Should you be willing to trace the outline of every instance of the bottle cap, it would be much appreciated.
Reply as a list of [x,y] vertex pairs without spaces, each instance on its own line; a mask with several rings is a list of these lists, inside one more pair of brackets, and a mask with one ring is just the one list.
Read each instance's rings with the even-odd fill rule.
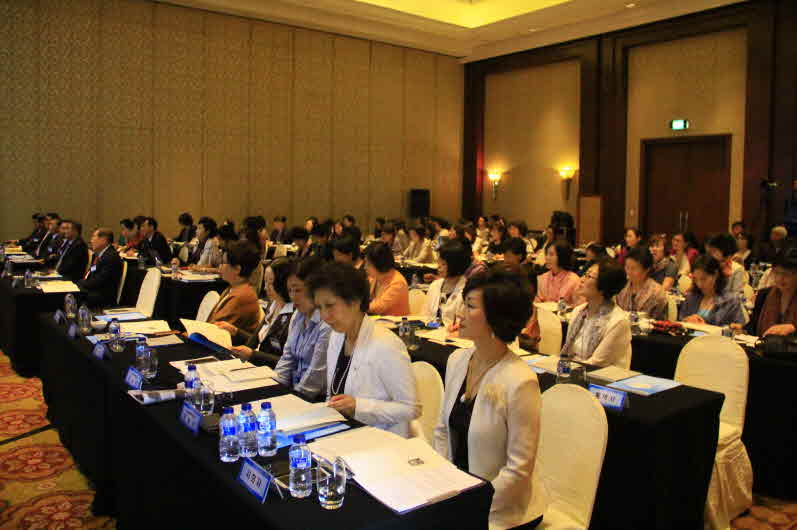
[[223,414],[232,414],[233,412],[233,407],[231,407],[227,406],[223,408]]
[[250,411],[252,408],[251,403],[243,403],[241,406],[241,410],[244,411]]
[[189,364],[187,369],[189,370],[187,371],[196,371],[196,365],[190,364]]
[[272,407],[270,402],[264,402],[262,403],[261,404],[261,409],[264,410],[270,410]]
[[305,443],[305,435],[303,434],[297,434],[293,436],[293,443],[296,444],[301,444]]

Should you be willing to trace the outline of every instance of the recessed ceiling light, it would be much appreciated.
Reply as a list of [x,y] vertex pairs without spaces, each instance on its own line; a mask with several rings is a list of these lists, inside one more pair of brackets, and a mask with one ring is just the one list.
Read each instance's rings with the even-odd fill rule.
[[624,7],[628,8],[632,8],[636,7],[637,4],[635,3],[629,3],[624,5],[626,6]]

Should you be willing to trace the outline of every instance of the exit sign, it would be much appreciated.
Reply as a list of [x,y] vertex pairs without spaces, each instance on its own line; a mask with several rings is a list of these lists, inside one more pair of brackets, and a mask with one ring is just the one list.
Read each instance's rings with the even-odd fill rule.
[[685,119],[675,119],[670,122],[670,129],[676,131],[685,130],[689,128],[689,120]]

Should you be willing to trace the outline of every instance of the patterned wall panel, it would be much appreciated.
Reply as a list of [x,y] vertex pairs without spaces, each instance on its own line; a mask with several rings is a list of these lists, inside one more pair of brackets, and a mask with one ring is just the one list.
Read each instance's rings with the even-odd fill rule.
[[405,50],[405,140],[404,173],[402,183],[402,215],[408,215],[408,190],[416,188],[433,190],[435,177],[435,160],[437,155],[436,136],[436,119],[437,109],[435,103],[436,67],[434,54],[414,50]]
[[463,66],[455,59],[438,55],[436,77],[436,99],[435,104],[437,109],[436,140],[437,152],[431,209],[434,214],[454,221],[461,216],[462,179],[461,175],[462,161],[463,107],[464,81]]
[[249,208],[252,213],[268,215],[270,220],[275,215],[292,216],[291,182],[292,178],[292,159],[293,51],[293,30],[287,27],[268,23],[254,22],[252,26],[252,48],[250,93],[251,97],[250,129],[252,137],[251,144],[251,162]]
[[332,117],[333,37],[328,34],[308,30],[296,29],[295,34],[294,67],[295,68],[293,121],[294,125],[293,214],[295,221],[300,221],[311,214],[322,218],[331,215],[332,171]]
[[131,218],[137,215],[152,215],[153,209],[153,133],[151,129],[142,129],[114,127],[100,128],[99,152],[98,184],[100,188],[98,205],[99,211],[99,224],[112,228],[118,236],[119,221],[127,217]]
[[187,211],[196,213],[201,211],[203,151],[203,135],[201,130],[193,131],[177,128],[158,127],[155,131],[154,142],[154,213],[166,234],[176,233],[178,227],[177,218],[180,212]]
[[206,170],[204,195],[205,205],[201,210],[203,215],[209,215],[219,222],[226,217],[232,218],[238,226],[241,219],[249,213],[246,207],[247,197],[247,185],[249,161],[249,136],[218,134],[210,130],[206,136],[205,157],[205,166]]
[[39,201],[38,154],[38,129],[29,123],[14,125],[0,125],[0,184],[3,190],[3,199],[0,208],[0,236],[3,240],[19,238],[30,233],[30,215],[41,208]]
[[336,36],[334,43],[335,58],[334,71],[334,91],[333,140],[334,144],[333,161],[333,213],[336,218],[351,212],[359,212],[361,217],[369,214],[369,196],[371,192],[369,180],[369,105],[370,42],[366,41]]
[[[402,214],[402,184],[404,161],[404,49],[386,44],[373,43],[372,47],[370,104],[371,160],[370,183],[372,192],[370,198],[370,222],[377,216],[393,217]],[[364,220],[360,223],[364,226],[372,226]]]

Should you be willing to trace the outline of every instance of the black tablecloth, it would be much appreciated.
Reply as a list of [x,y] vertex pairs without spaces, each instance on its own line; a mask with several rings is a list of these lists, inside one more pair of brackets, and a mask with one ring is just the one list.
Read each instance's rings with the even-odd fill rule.
[[[176,401],[147,406],[139,405],[126,395],[122,379],[133,357],[132,346],[109,360],[100,361],[92,357],[90,344],[83,339],[69,341],[64,327],[54,324],[48,316],[42,316],[40,324],[48,346],[42,357],[42,381],[50,418],[81,469],[96,486],[95,512],[116,515],[119,528],[204,528],[255,525],[259,528],[365,528],[382,529],[405,528],[486,528],[493,487],[487,484],[451,499],[399,516],[353,485],[348,488],[344,508],[334,512],[322,511],[314,495],[304,500],[289,499],[281,502],[273,492],[262,506],[235,481],[241,464],[225,464],[218,461],[218,435],[201,432],[195,439],[177,420],[180,402]],[[167,363],[174,360],[198,357],[207,353],[194,344],[159,348],[161,369],[154,383],[172,387],[182,377]],[[275,386],[262,389],[237,393],[234,402],[248,401],[285,393],[285,388]],[[275,458],[287,460],[287,449],[282,449]]]
[[[719,425],[719,414],[724,398],[721,394],[686,386],[681,386],[649,397],[629,395],[630,407],[620,412],[607,410],[609,435],[605,459],[593,513],[591,529],[673,529],[702,528],[704,507],[716,449]],[[413,361],[423,360],[435,365],[444,379],[446,361],[453,348],[423,341],[419,350],[410,353]],[[542,373],[539,377],[541,387],[544,392],[555,383],[555,376]]]
[[422,266],[406,265],[397,265],[397,269],[405,278],[408,283],[411,283],[413,275],[417,275],[418,281],[420,283],[424,283],[424,274],[431,274],[436,275],[437,271],[435,268]]
[[18,373],[26,376],[36,374],[38,367],[41,344],[38,332],[37,314],[44,312],[53,312],[63,306],[64,294],[45,294],[38,290],[12,286],[12,279],[0,279],[0,347],[9,357]]

